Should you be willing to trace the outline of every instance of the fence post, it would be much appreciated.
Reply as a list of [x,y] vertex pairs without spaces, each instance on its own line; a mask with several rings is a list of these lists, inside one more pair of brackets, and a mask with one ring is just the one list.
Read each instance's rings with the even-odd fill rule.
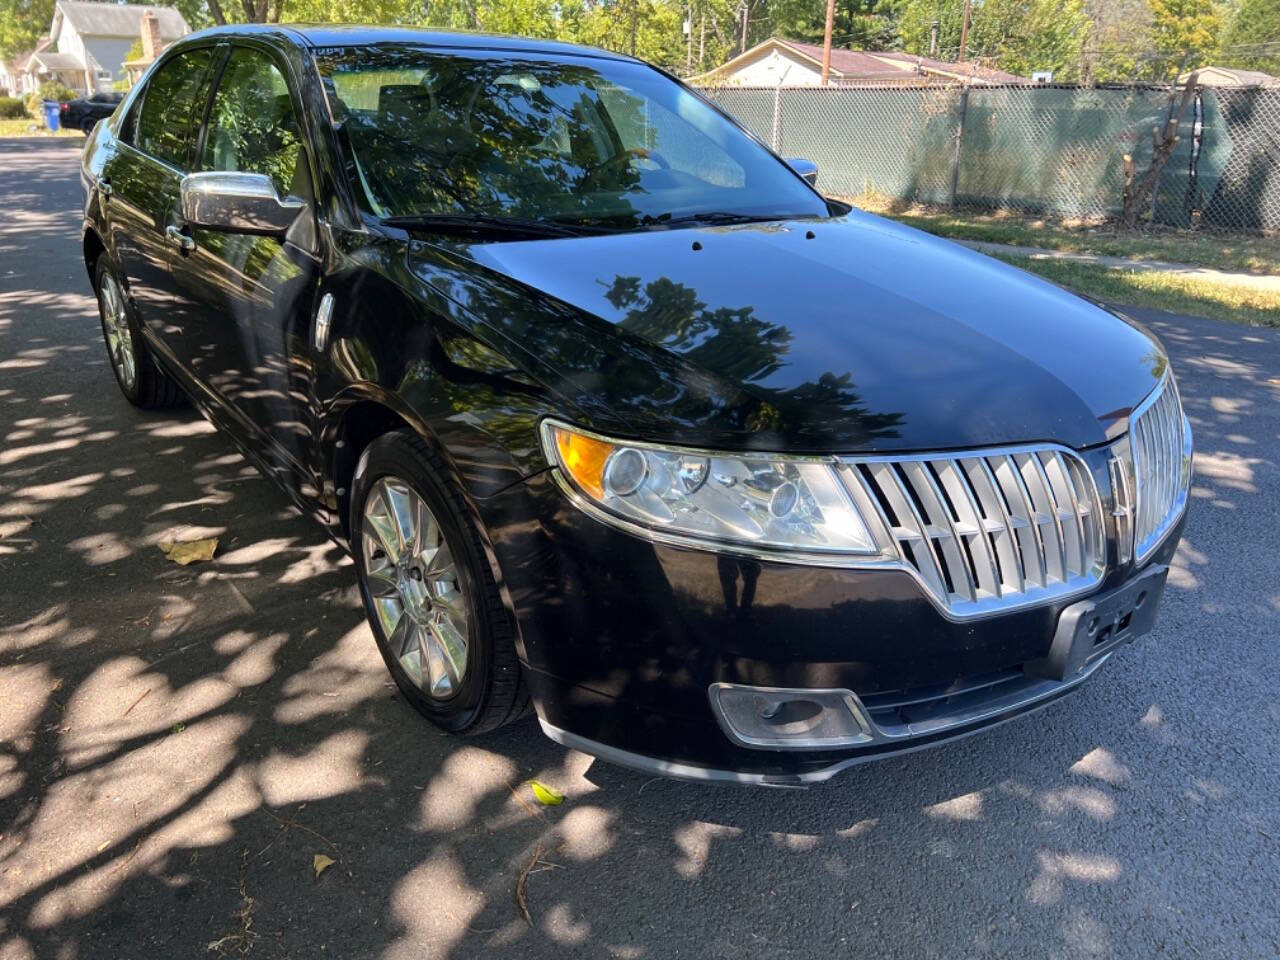
[[781,85],[780,83],[774,87],[774,91],[771,146],[774,152],[778,153],[780,146],[780,99]]
[[968,103],[970,84],[966,80],[962,90],[953,164],[949,206],[953,209],[956,204],[963,135]]

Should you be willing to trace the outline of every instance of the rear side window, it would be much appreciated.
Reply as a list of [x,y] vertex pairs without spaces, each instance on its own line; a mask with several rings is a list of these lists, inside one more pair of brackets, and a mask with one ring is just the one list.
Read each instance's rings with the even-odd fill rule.
[[187,169],[191,146],[207,96],[210,64],[213,56],[212,48],[201,48],[184,53],[165,64],[149,82],[137,120],[134,143],[137,148],[179,169]]

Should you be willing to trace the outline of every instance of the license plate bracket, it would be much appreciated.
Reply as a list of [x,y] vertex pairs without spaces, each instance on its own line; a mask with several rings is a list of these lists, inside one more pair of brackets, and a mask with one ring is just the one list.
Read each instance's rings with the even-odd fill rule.
[[1073,604],[1062,611],[1048,655],[1024,665],[1024,672],[1054,680],[1068,680],[1080,675],[1091,661],[1151,630],[1154,625],[1168,572],[1167,566],[1152,565],[1137,577],[1113,591]]

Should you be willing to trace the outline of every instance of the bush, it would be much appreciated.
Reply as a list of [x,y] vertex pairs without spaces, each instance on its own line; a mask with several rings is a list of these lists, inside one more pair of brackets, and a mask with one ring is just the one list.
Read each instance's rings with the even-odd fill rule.
[[0,119],[22,119],[26,117],[26,111],[24,103],[20,99],[6,96],[0,98]]
[[49,81],[40,85],[37,92],[27,99],[26,105],[28,114],[34,118],[39,119],[43,118],[42,100],[69,101],[78,98],[83,95],[56,81]]

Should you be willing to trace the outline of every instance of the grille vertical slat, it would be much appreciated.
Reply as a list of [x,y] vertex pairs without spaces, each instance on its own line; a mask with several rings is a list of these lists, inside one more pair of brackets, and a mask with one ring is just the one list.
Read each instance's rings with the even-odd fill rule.
[[887,462],[877,462],[867,465],[879,492],[889,505],[898,521],[898,525],[894,530],[895,539],[909,548],[910,561],[936,595],[947,597],[949,593],[924,520],[913,502],[894,465]]
[[1020,466],[1023,481],[1037,511],[1037,523],[1045,531],[1044,542],[1046,561],[1050,577],[1059,580],[1066,580],[1068,576],[1067,555],[1061,522],[1048,479],[1037,454],[1022,455]]
[[960,463],[982,506],[988,520],[1000,522],[1002,529],[993,530],[992,534],[1002,571],[1002,587],[1017,593],[1023,593],[1026,583],[1020,549],[1012,520],[991,470],[984,458],[966,458]]
[[958,514],[962,524],[974,532],[962,532],[968,543],[973,561],[974,573],[979,589],[999,597],[1003,591],[992,540],[992,533],[978,504],[977,498],[962,468],[956,461],[944,460],[933,463],[943,488]]
[[1136,485],[1133,495],[1136,500],[1134,539],[1137,562],[1143,562],[1185,506],[1189,477],[1190,441],[1176,387],[1171,378],[1167,378],[1154,396],[1131,417],[1130,439]]
[[906,461],[901,466],[902,474],[915,492],[917,500],[924,506],[930,526],[930,533],[935,543],[937,551],[949,574],[954,592],[969,600],[976,600],[976,589],[973,574],[969,566],[957,529],[926,464],[920,461]]
[[[1024,569],[1026,576],[1042,588],[1048,584],[1045,547],[1033,502],[1026,488],[1020,469],[1012,456],[1007,455],[998,459],[993,469],[1016,523],[1020,521],[1019,538],[1024,541]],[[1020,505],[1021,513],[1016,512]]]
[[849,484],[856,485],[855,500],[871,505],[891,533],[898,560],[913,570],[936,601],[957,616],[978,615],[1004,607],[1028,604],[1088,588],[1101,580],[1106,544],[1101,531],[1101,506],[1089,471],[1074,453],[1054,447],[977,451],[960,456],[913,456],[849,459],[852,467],[841,474]]
[[1087,541],[1084,522],[1085,518],[1073,488],[1074,479],[1060,451],[1053,451],[1042,455],[1042,464],[1050,483],[1054,498],[1058,505],[1058,516],[1063,521],[1062,528],[1067,551],[1067,564],[1069,575],[1083,572]]

